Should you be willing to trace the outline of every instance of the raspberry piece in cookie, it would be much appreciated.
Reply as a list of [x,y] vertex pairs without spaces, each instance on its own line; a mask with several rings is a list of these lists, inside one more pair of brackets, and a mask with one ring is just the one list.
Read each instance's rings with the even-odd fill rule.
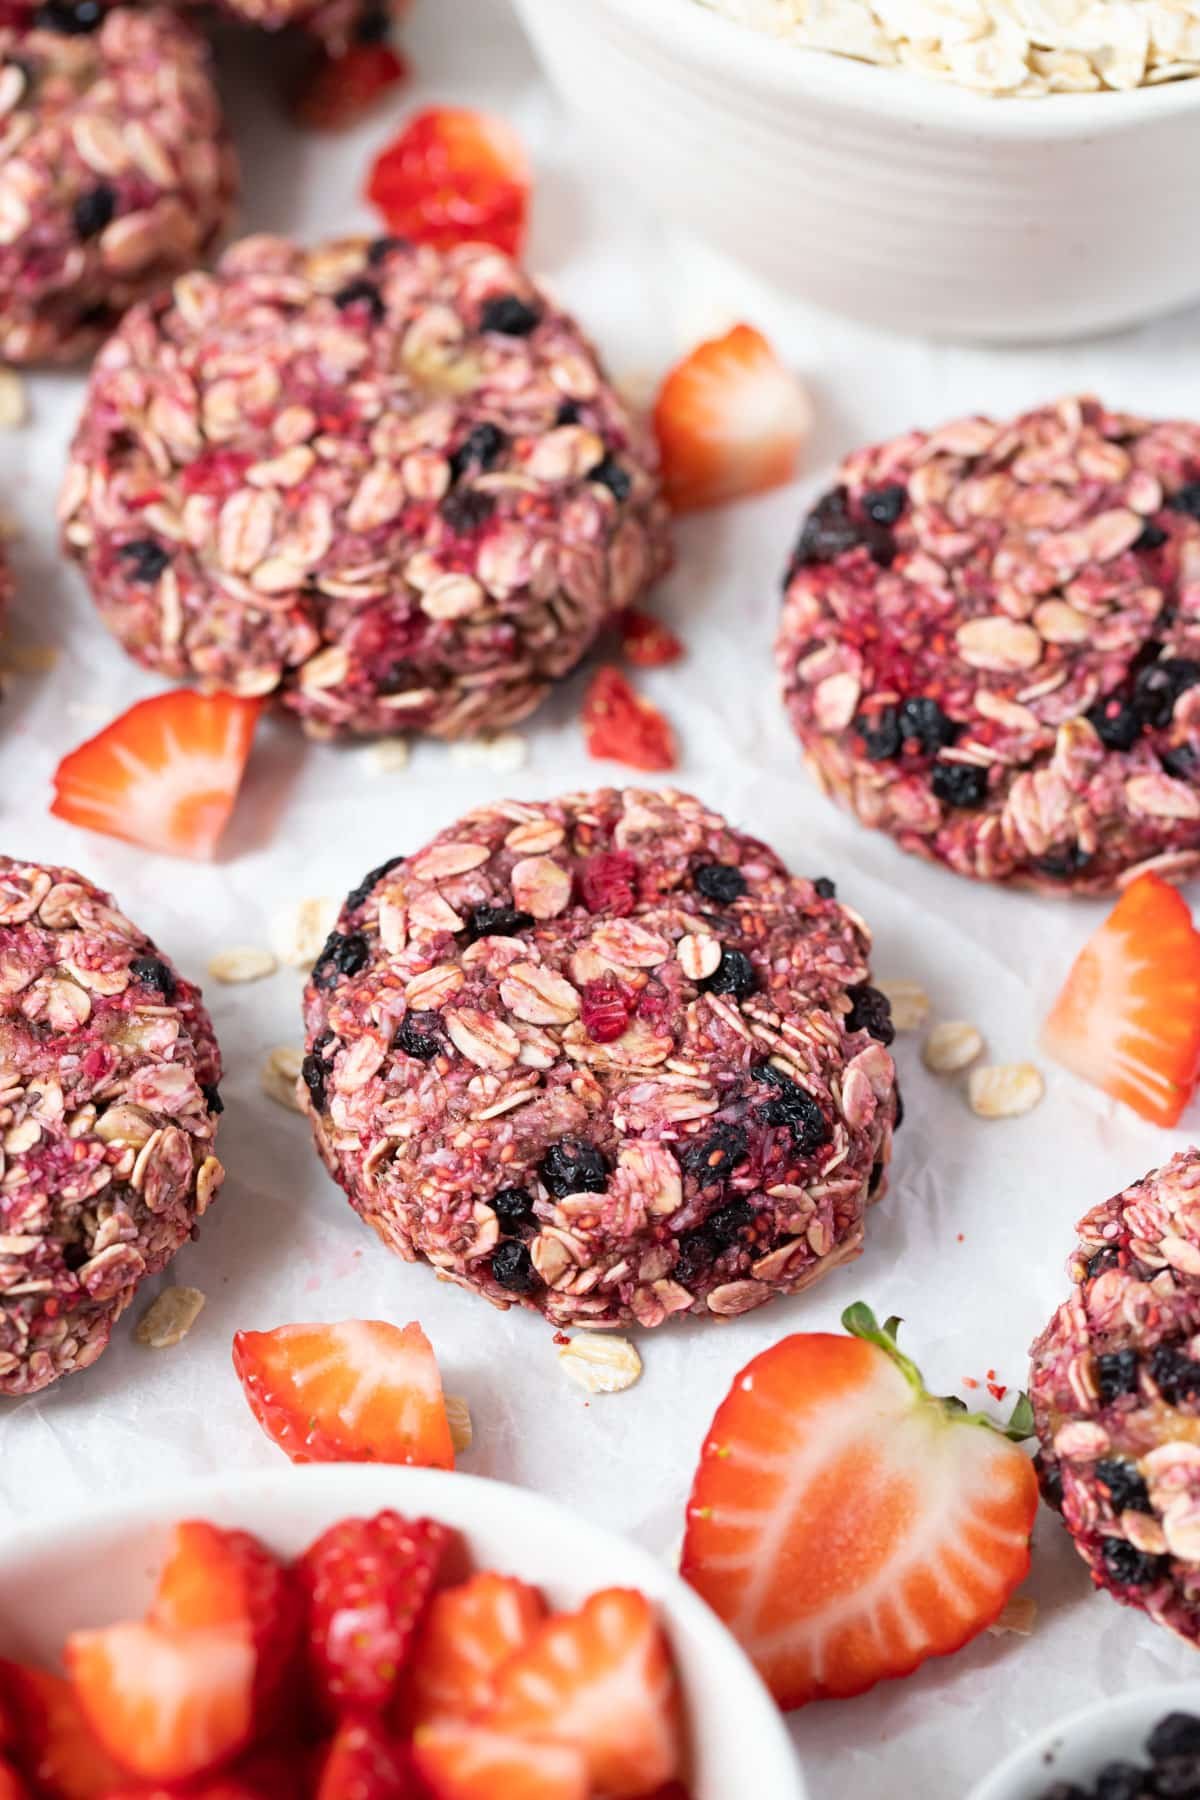
[[1005,424],[977,417],[855,453],[803,526],[791,563],[777,649],[787,707],[812,767],[830,794],[907,849],[968,876],[1059,892],[1103,893],[1140,866],[1177,878],[1200,866],[1200,591],[1191,574],[1200,554],[1200,425],[1152,422],[1110,411],[1093,399],[1068,399]]
[[1079,1224],[1079,1243],[1067,1267],[1075,1288],[1033,1346],[1030,1390],[1041,1448],[1039,1462],[1044,1496],[1061,1514],[1095,1583],[1195,1644],[1200,1642],[1200,1450],[1196,1443],[1200,1403],[1200,1151],[1190,1148],[1089,1212]]
[[224,1172],[212,1152],[219,1111],[220,1055],[199,993],[103,892],[72,871],[0,858],[0,1078],[3,1082],[5,1177],[0,1199],[0,1394],[25,1395],[95,1361],[143,1278],[161,1271],[189,1236],[219,1187]]
[[789,874],[777,856],[692,798],[678,793],[607,789],[544,803],[502,803],[475,810],[413,855],[381,866],[353,890],[306,989],[305,1093],[320,1153],[355,1207],[389,1246],[504,1307],[520,1303],[561,1324],[659,1324],[675,1314],[733,1315],[800,1288],[861,1250],[867,1203],[882,1194],[898,1106],[885,1000],[869,987],[867,929],[821,885]]
[[668,547],[653,440],[613,391],[581,329],[506,255],[476,244],[444,253],[390,239],[344,241],[306,252],[279,238],[251,237],[230,250],[215,273],[182,278],[168,299],[134,310],[97,359],[62,498],[66,549],[83,567],[101,616],[133,656],[150,668],[243,695],[273,695],[315,735],[417,731],[452,739],[509,725],[527,715],[589,649],[600,630],[667,565]]
[[191,24],[167,7],[102,6],[94,0],[53,0],[35,8],[7,8],[0,26],[0,357],[13,363],[78,358],[104,337],[127,307],[200,260],[229,218],[236,177],[212,78],[208,46]]

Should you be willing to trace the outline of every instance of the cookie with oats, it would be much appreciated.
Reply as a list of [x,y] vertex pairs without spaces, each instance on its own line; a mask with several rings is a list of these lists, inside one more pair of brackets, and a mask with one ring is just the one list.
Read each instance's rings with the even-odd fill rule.
[[507,726],[524,717],[583,656],[603,626],[665,567],[669,547],[652,438],[612,389],[579,326],[507,256],[479,244],[444,253],[394,240],[349,240],[306,251],[280,238],[256,237],[234,246],[213,275],[196,273],[130,315],[96,361],[62,499],[66,546],[84,569],[102,617],[136,659],[170,677],[277,699],[315,735],[420,731],[451,739]]
[[220,1185],[224,1173],[212,1150],[219,1111],[220,1054],[199,993],[106,893],[69,869],[0,858],[0,1138],[4,1175],[0,1190],[0,1395],[27,1395],[96,1360],[143,1279],[160,1271],[189,1237]]
[[1040,1443],[1039,1468],[1044,1496],[1060,1512],[1096,1584],[1192,1642],[1200,1643],[1200,1261],[1200,1149],[1187,1149],[1093,1210],[1079,1223],[1079,1243],[1067,1267],[1074,1289],[1033,1346],[1030,1391]]
[[823,880],[791,875],[774,852],[680,792],[608,789],[545,802],[491,804],[469,814],[415,853],[375,868],[350,894],[305,990],[306,1052],[299,1087],[322,1157],[356,1209],[388,1246],[504,1307],[519,1303],[560,1324],[655,1326],[676,1315],[733,1316],[803,1287],[861,1251],[867,1206],[883,1193],[898,1109],[888,1002],[870,983],[868,930]]
[[101,6],[97,0],[45,0],[29,9],[6,8],[0,20],[0,360],[23,362],[77,359],[105,335],[128,306],[199,260],[229,219],[236,176],[212,76],[209,48],[193,26],[167,7]]
[[1181,878],[1200,864],[1200,425],[1152,422],[1108,410],[1094,399],[1068,399],[1003,424],[974,417],[855,453],[804,524],[789,570],[776,652],[788,711],[819,782],[867,824],[890,833],[902,847],[967,876],[1059,892],[1102,893],[1145,866]]

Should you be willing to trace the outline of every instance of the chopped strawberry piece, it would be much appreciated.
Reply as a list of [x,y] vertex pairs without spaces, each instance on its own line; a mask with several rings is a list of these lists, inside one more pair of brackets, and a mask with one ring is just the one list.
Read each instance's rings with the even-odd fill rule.
[[525,237],[531,178],[525,151],[512,128],[496,117],[462,108],[432,108],[417,113],[376,159],[369,179],[366,196],[382,215],[390,230],[410,240],[445,248],[472,241],[488,242],[510,255],[518,255]]
[[1155,874],[1143,874],[1131,884],[1079,954],[1043,1028],[1042,1040],[1050,1056],[1148,1120],[1167,1127],[1176,1125],[1200,1077],[1200,940],[1183,897]]
[[13,1766],[0,1758],[0,1800],[29,1800],[29,1791]]
[[255,1648],[248,1628],[238,1624],[176,1632],[151,1623],[130,1622],[73,1634],[68,1640],[65,1660],[85,1718],[111,1755],[142,1780],[174,1782],[205,1775],[232,1759],[248,1742],[254,1723]]
[[464,1584],[433,1596],[414,1655],[407,1711],[414,1722],[421,1725],[442,1718],[463,1718],[483,1708],[492,1698],[495,1673],[517,1652],[524,1648],[546,1616],[546,1607],[538,1591],[514,1578],[483,1571]]
[[241,1624],[249,1631],[256,1653],[255,1693],[257,1714],[260,1719],[276,1704],[296,1657],[301,1627],[301,1599],[294,1576],[256,1539],[243,1531],[222,1529],[202,1521],[187,1521],[176,1526],[168,1558],[161,1573],[150,1614],[152,1622],[173,1631]]
[[583,863],[580,872],[580,886],[584,903],[591,913],[606,913],[617,916],[626,916],[632,912],[636,901],[638,866],[631,854],[619,852],[597,852]]
[[289,109],[298,124],[313,130],[342,131],[355,125],[409,75],[407,62],[386,43],[357,43],[336,56],[317,51],[305,72]]
[[496,1679],[496,1698],[484,1722],[504,1734],[570,1745],[583,1752],[591,1785],[613,1800],[642,1795],[680,1774],[682,1751],[679,1690],[665,1637],[649,1601],[635,1590],[611,1589],[594,1594],[573,1614],[555,1616],[540,1628],[527,1647],[501,1668]]
[[327,1712],[335,1715],[349,1711],[383,1712],[391,1708],[452,1535],[444,1527],[425,1519],[410,1522],[387,1510],[370,1519],[345,1519],[322,1535],[302,1557],[297,1569],[307,1597],[306,1637],[310,1674],[317,1695]]
[[124,1771],[111,1759],[86,1722],[73,1689],[65,1679],[34,1667],[0,1660],[0,1692],[13,1735],[5,1744],[6,1752],[38,1793],[50,1800],[102,1800],[126,1778]]
[[685,511],[714,506],[788,482],[795,476],[812,424],[812,406],[802,386],[778,359],[767,340],[755,329],[741,323],[720,338],[703,342],[667,374],[655,405],[654,421],[662,458],[664,489],[674,510]]
[[418,1770],[434,1800],[546,1800],[587,1800],[591,1792],[584,1755],[572,1745],[505,1736],[480,1725],[446,1721],[419,1729],[413,1745]]
[[407,1760],[396,1743],[376,1720],[351,1720],[340,1726],[331,1743],[319,1777],[315,1800],[416,1800]]
[[881,1680],[907,1675],[928,1658],[956,1651],[992,1623],[1029,1569],[1029,1541],[1039,1498],[1032,1463],[1012,1440],[1028,1436],[1028,1401],[1019,1408],[1008,1431],[927,1395],[917,1369],[895,1346],[895,1321],[880,1329],[866,1307],[854,1306],[842,1318],[851,1335],[801,1334],[786,1338],[756,1357],[736,1378],[705,1443],[690,1500],[681,1571],[742,1643],[782,1707],[860,1693]]
[[668,665],[678,660],[683,654],[683,645],[679,638],[661,621],[633,607],[627,607],[621,615],[621,650],[626,661],[639,667],[655,667]]
[[206,696],[190,690],[175,690],[136,704],[61,761],[55,775],[54,814],[74,824],[169,854],[201,859],[212,857],[232,810],[249,752],[262,701],[221,694]]
[[264,1432],[295,1462],[332,1461],[374,1461],[453,1469],[454,1454],[439,1372],[429,1341],[417,1323],[401,1328],[386,1322],[353,1320],[334,1324],[288,1325],[266,1332],[240,1332],[235,1335],[232,1358],[249,1405]]
[[634,1009],[636,997],[618,978],[613,972],[609,972],[586,983],[580,993],[580,1011],[581,1021],[588,1036],[596,1043],[613,1042],[624,1034]]
[[663,715],[650,702],[638,696],[622,673],[613,666],[603,666],[595,673],[584,699],[582,717],[588,753],[595,758],[614,760],[634,768],[652,772],[670,770],[676,766],[677,754],[673,731]]

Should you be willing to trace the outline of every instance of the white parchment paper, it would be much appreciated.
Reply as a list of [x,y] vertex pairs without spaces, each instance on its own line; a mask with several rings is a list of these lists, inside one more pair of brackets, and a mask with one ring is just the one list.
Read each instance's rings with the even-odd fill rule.
[[[1027,1119],[991,1124],[971,1116],[960,1089],[926,1073],[911,1038],[896,1043],[907,1105],[890,1194],[873,1216],[865,1257],[811,1292],[722,1326],[687,1323],[642,1338],[646,1376],[633,1392],[589,1401],[560,1374],[549,1328],[530,1315],[499,1313],[386,1254],[319,1168],[304,1123],[260,1094],[259,1067],[268,1048],[299,1041],[300,976],[289,970],[255,986],[220,987],[206,979],[208,957],[229,945],[266,943],[273,911],[306,895],[342,895],[370,865],[415,846],[473,802],[623,779],[621,769],[587,760],[575,720],[584,680],[572,680],[527,728],[529,764],[515,776],[458,767],[443,746],[418,747],[406,772],[377,774],[366,750],[314,747],[281,722],[263,728],[221,862],[199,867],[152,856],[56,822],[48,813],[50,775],[61,754],[154,685],[113,646],[55,553],[52,505],[83,382],[70,373],[31,378],[32,425],[0,436],[0,501],[21,517],[15,642],[59,646],[53,673],[13,679],[0,716],[0,842],[8,852],[75,864],[107,886],[205,989],[226,1059],[220,1148],[230,1178],[197,1243],[180,1254],[168,1278],[203,1288],[208,1305],[184,1346],[156,1354],[133,1343],[130,1317],[97,1367],[34,1399],[0,1406],[0,1524],[224,1468],[260,1466],[279,1456],[250,1419],[229,1364],[232,1331],[306,1318],[419,1317],[432,1337],[450,1389],[469,1396],[478,1435],[464,1467],[534,1486],[671,1554],[704,1429],[738,1367],[788,1330],[832,1327],[852,1298],[905,1316],[907,1344],[939,1391],[962,1391],[963,1377],[1021,1386],[1028,1344],[1062,1294],[1073,1221],[1091,1204],[1189,1141],[1196,1110],[1178,1133],[1159,1133],[1048,1066],[1046,1101]],[[418,0],[409,35],[418,80],[392,110],[345,138],[297,137],[275,117],[269,69],[247,49],[229,84],[246,168],[245,227],[311,235],[373,224],[358,194],[369,157],[407,106],[434,100],[491,106],[521,127],[539,170],[531,259],[589,324],[617,374],[654,373],[709,327],[742,313],[764,328],[812,385],[819,422],[803,486],[682,525],[678,564],[659,601],[690,647],[685,663],[638,678],[678,725],[683,756],[678,780],[775,845],[798,870],[831,876],[876,929],[878,975],[921,981],[940,1016],[976,1021],[998,1061],[1034,1055],[1037,1024],[1101,907],[993,893],[914,862],[836,813],[807,783],[777,698],[770,651],[781,571],[804,505],[855,443],[976,409],[1007,413],[1065,390],[1095,388],[1119,406],[1200,417],[1200,313],[1068,349],[993,352],[920,346],[840,324],[764,293],[674,238],[594,152],[575,144],[501,0]],[[921,1796],[959,1796],[1023,1735],[1090,1699],[1200,1671],[1192,1652],[1091,1589],[1058,1523],[1042,1515],[1030,1588],[1041,1609],[1032,1639],[994,1638],[856,1702],[812,1707],[795,1718],[794,1735],[816,1800],[847,1800],[893,1787]]]

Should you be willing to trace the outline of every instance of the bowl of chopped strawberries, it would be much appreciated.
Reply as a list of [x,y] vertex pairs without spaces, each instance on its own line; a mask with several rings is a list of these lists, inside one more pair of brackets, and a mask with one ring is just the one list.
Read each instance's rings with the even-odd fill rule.
[[804,1785],[783,1720],[752,1666],[714,1615],[664,1562],[531,1492],[442,1470],[340,1464],[218,1479],[15,1534],[0,1549],[0,1800],[485,1800],[724,1800],[743,1791],[760,1800],[802,1800]]

